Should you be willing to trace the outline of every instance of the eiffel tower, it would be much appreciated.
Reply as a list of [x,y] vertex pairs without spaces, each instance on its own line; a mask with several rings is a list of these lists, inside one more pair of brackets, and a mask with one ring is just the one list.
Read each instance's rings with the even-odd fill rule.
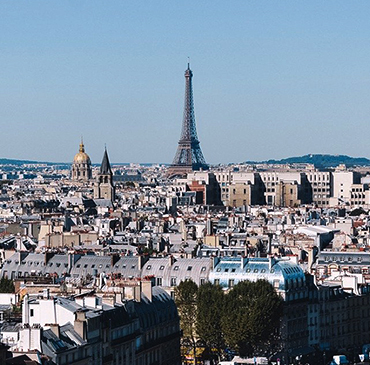
[[193,75],[188,62],[188,67],[185,73],[186,86],[185,89],[185,98],[183,119],[181,136],[178,145],[177,151],[171,166],[168,168],[168,176],[182,175],[193,170],[201,170],[199,169],[207,170],[209,167],[206,162],[200,147],[200,143],[197,135],[193,100],[192,79]]

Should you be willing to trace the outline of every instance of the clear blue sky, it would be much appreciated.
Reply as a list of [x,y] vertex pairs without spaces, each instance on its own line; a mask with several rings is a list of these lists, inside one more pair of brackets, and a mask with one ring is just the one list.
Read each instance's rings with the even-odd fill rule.
[[0,157],[69,162],[73,160],[82,134],[86,148],[93,162],[100,162],[106,142],[112,162],[171,162],[175,153],[181,129],[184,89],[184,72],[189,55],[194,75],[194,97],[198,133],[206,160],[211,163],[278,158],[311,153],[345,154],[370,157],[370,1],[284,1],[224,1],[128,1],[60,0],[56,1],[2,0],[0,4],[0,114],[1,135]]

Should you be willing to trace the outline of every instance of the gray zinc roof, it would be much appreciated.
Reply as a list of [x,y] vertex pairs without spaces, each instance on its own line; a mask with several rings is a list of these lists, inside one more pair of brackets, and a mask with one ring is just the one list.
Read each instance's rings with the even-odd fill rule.
[[190,259],[184,258],[180,258],[176,260],[170,257],[166,258],[150,258],[148,262],[143,266],[142,275],[143,277],[152,275],[157,278],[162,278],[162,286],[169,287],[177,285],[182,281],[189,279],[193,280],[198,285],[199,285],[208,280],[209,273],[212,266],[211,258],[196,258]]

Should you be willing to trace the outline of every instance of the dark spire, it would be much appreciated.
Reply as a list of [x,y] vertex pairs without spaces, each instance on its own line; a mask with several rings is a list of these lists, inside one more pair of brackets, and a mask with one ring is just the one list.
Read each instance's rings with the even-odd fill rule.
[[100,174],[105,175],[112,175],[112,171],[111,168],[107,151],[106,147],[105,150],[102,162],[100,169]]

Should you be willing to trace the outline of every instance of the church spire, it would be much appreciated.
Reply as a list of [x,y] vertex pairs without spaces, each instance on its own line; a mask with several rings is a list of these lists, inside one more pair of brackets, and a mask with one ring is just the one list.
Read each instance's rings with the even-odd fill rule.
[[100,169],[100,174],[105,175],[112,175],[112,171],[111,168],[107,151],[106,146],[105,149],[104,154],[102,162]]

